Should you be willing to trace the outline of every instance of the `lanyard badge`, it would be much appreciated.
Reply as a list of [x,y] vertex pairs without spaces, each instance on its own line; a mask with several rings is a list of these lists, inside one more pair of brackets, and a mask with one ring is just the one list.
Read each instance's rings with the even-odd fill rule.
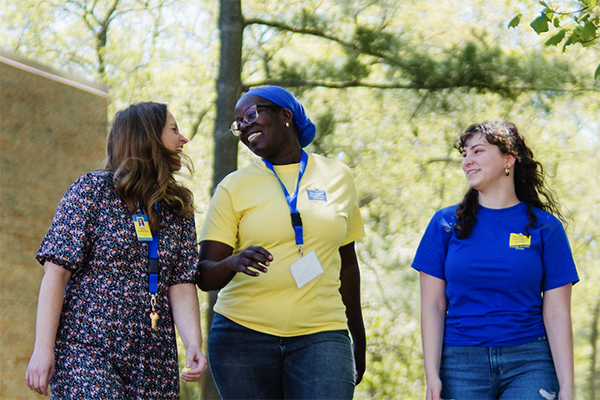
[[152,234],[150,228],[148,221],[148,217],[144,214],[138,209],[138,213],[133,215],[133,220],[138,240],[147,242],[153,240]]
[[[138,208],[137,213],[133,215],[133,220],[138,240],[143,242],[147,242],[149,251],[148,276],[149,291],[151,298],[151,306],[152,310],[150,316],[152,329],[156,331],[158,330],[158,319],[160,319],[156,310],[156,298],[158,282],[158,274],[159,274],[157,249],[158,245],[158,233],[152,235],[147,215],[141,212],[139,205]],[[158,203],[156,203],[156,210],[159,211]]]
[[300,181],[306,169],[308,160],[308,155],[303,149],[302,151],[298,176],[295,192],[290,195],[285,186],[278,176],[271,162],[264,159],[263,160],[266,165],[275,175],[278,180],[283,191],[290,210],[292,227],[293,227],[295,235],[295,242],[301,256],[303,256],[303,252],[302,247],[303,243],[303,229],[301,217],[297,207],[297,203]]
[[301,258],[290,266],[290,270],[298,288],[298,290],[325,272],[322,267],[315,252],[311,251],[305,258],[303,251],[303,226],[301,217],[297,207],[297,203],[300,181],[306,169],[308,160],[308,154],[302,150],[302,153],[295,192],[290,195],[275,171],[273,165],[268,161],[263,159],[266,165],[276,176],[281,186],[290,210],[291,221],[295,234],[295,242],[300,254]]

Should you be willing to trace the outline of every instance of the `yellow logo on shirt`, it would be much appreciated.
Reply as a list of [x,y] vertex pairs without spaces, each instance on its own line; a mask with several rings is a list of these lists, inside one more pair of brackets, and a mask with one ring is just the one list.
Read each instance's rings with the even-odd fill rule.
[[531,239],[530,235],[529,237],[519,233],[519,234],[515,233],[511,233],[510,237],[509,246],[510,248],[521,249],[529,248],[531,243]]

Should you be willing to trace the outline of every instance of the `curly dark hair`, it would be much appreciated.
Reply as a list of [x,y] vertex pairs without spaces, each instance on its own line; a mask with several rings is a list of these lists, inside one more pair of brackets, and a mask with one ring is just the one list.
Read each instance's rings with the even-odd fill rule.
[[[468,127],[460,136],[454,146],[461,154],[470,138],[479,134],[483,135],[489,143],[498,147],[503,154],[515,156],[514,173],[514,180],[516,195],[518,199],[526,204],[529,222],[524,231],[529,237],[529,227],[535,227],[537,219],[531,208],[536,207],[554,214],[566,225],[566,221],[561,212],[559,203],[554,192],[546,186],[544,170],[541,164],[535,160],[532,150],[526,145],[525,140],[513,123],[508,121],[486,121],[479,124],[474,124]],[[473,225],[477,222],[476,215],[479,206],[477,189],[469,188],[462,201],[458,206],[456,212],[457,223],[454,227],[459,238],[469,238]]]
[[191,172],[193,167],[188,157],[171,150],[164,146],[161,139],[161,133],[167,121],[167,106],[161,103],[145,102],[132,105],[116,113],[109,136],[107,147],[108,159],[105,169],[114,173],[113,181],[116,191],[126,203],[131,212],[135,212],[138,206],[147,213],[152,233],[160,231],[160,217],[153,205],[162,199],[174,213],[179,216],[188,217],[193,214],[193,193],[176,180],[171,166],[183,162]]

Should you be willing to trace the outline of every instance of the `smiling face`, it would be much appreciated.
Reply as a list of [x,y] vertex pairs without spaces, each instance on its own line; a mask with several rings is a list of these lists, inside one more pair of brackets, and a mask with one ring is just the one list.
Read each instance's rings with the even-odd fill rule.
[[[164,146],[170,150],[179,153],[182,151],[183,147],[188,141],[179,131],[177,123],[175,119],[171,113],[167,110],[167,120],[161,134],[161,140]],[[177,171],[181,169],[181,164],[179,161],[177,164],[171,166],[174,171]]]
[[[246,95],[239,99],[235,109],[235,119],[242,122],[244,115],[249,108],[256,106],[258,116],[254,122],[247,124],[245,122],[241,124],[239,138],[253,153],[276,164],[281,163],[287,163],[286,160],[290,155],[296,156],[301,150],[297,135],[292,127],[292,115],[290,111],[284,108],[272,107],[273,104],[261,97],[252,95]],[[285,126],[287,122],[290,126]]]
[[501,152],[499,147],[488,142],[483,134],[475,134],[468,139],[463,149],[463,157],[462,167],[470,186],[474,189],[480,192],[484,192],[491,188],[494,188],[503,185],[505,180],[512,179],[512,173],[509,177],[505,173],[505,168],[512,168],[515,158],[511,155],[506,155]]

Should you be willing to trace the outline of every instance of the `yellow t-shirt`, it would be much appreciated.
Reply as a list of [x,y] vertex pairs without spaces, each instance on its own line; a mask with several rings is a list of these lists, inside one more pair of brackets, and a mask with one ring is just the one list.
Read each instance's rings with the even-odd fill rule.
[[[262,246],[274,256],[267,273],[254,278],[239,272],[219,293],[215,311],[250,329],[278,336],[290,337],[330,330],[347,329],[345,310],[339,291],[341,262],[339,248],[364,236],[364,229],[358,206],[354,180],[348,167],[340,162],[310,153],[307,168],[300,182],[297,205],[303,223],[304,255],[314,250],[325,272],[299,289],[290,270],[290,265],[300,259],[291,222],[290,213],[282,188],[272,171],[268,169],[262,160],[257,160],[248,166],[229,175],[220,183],[212,199],[199,241],[209,240],[221,242],[233,247],[235,254],[252,245]],[[300,164],[274,166],[276,172],[290,194],[295,191]]]

